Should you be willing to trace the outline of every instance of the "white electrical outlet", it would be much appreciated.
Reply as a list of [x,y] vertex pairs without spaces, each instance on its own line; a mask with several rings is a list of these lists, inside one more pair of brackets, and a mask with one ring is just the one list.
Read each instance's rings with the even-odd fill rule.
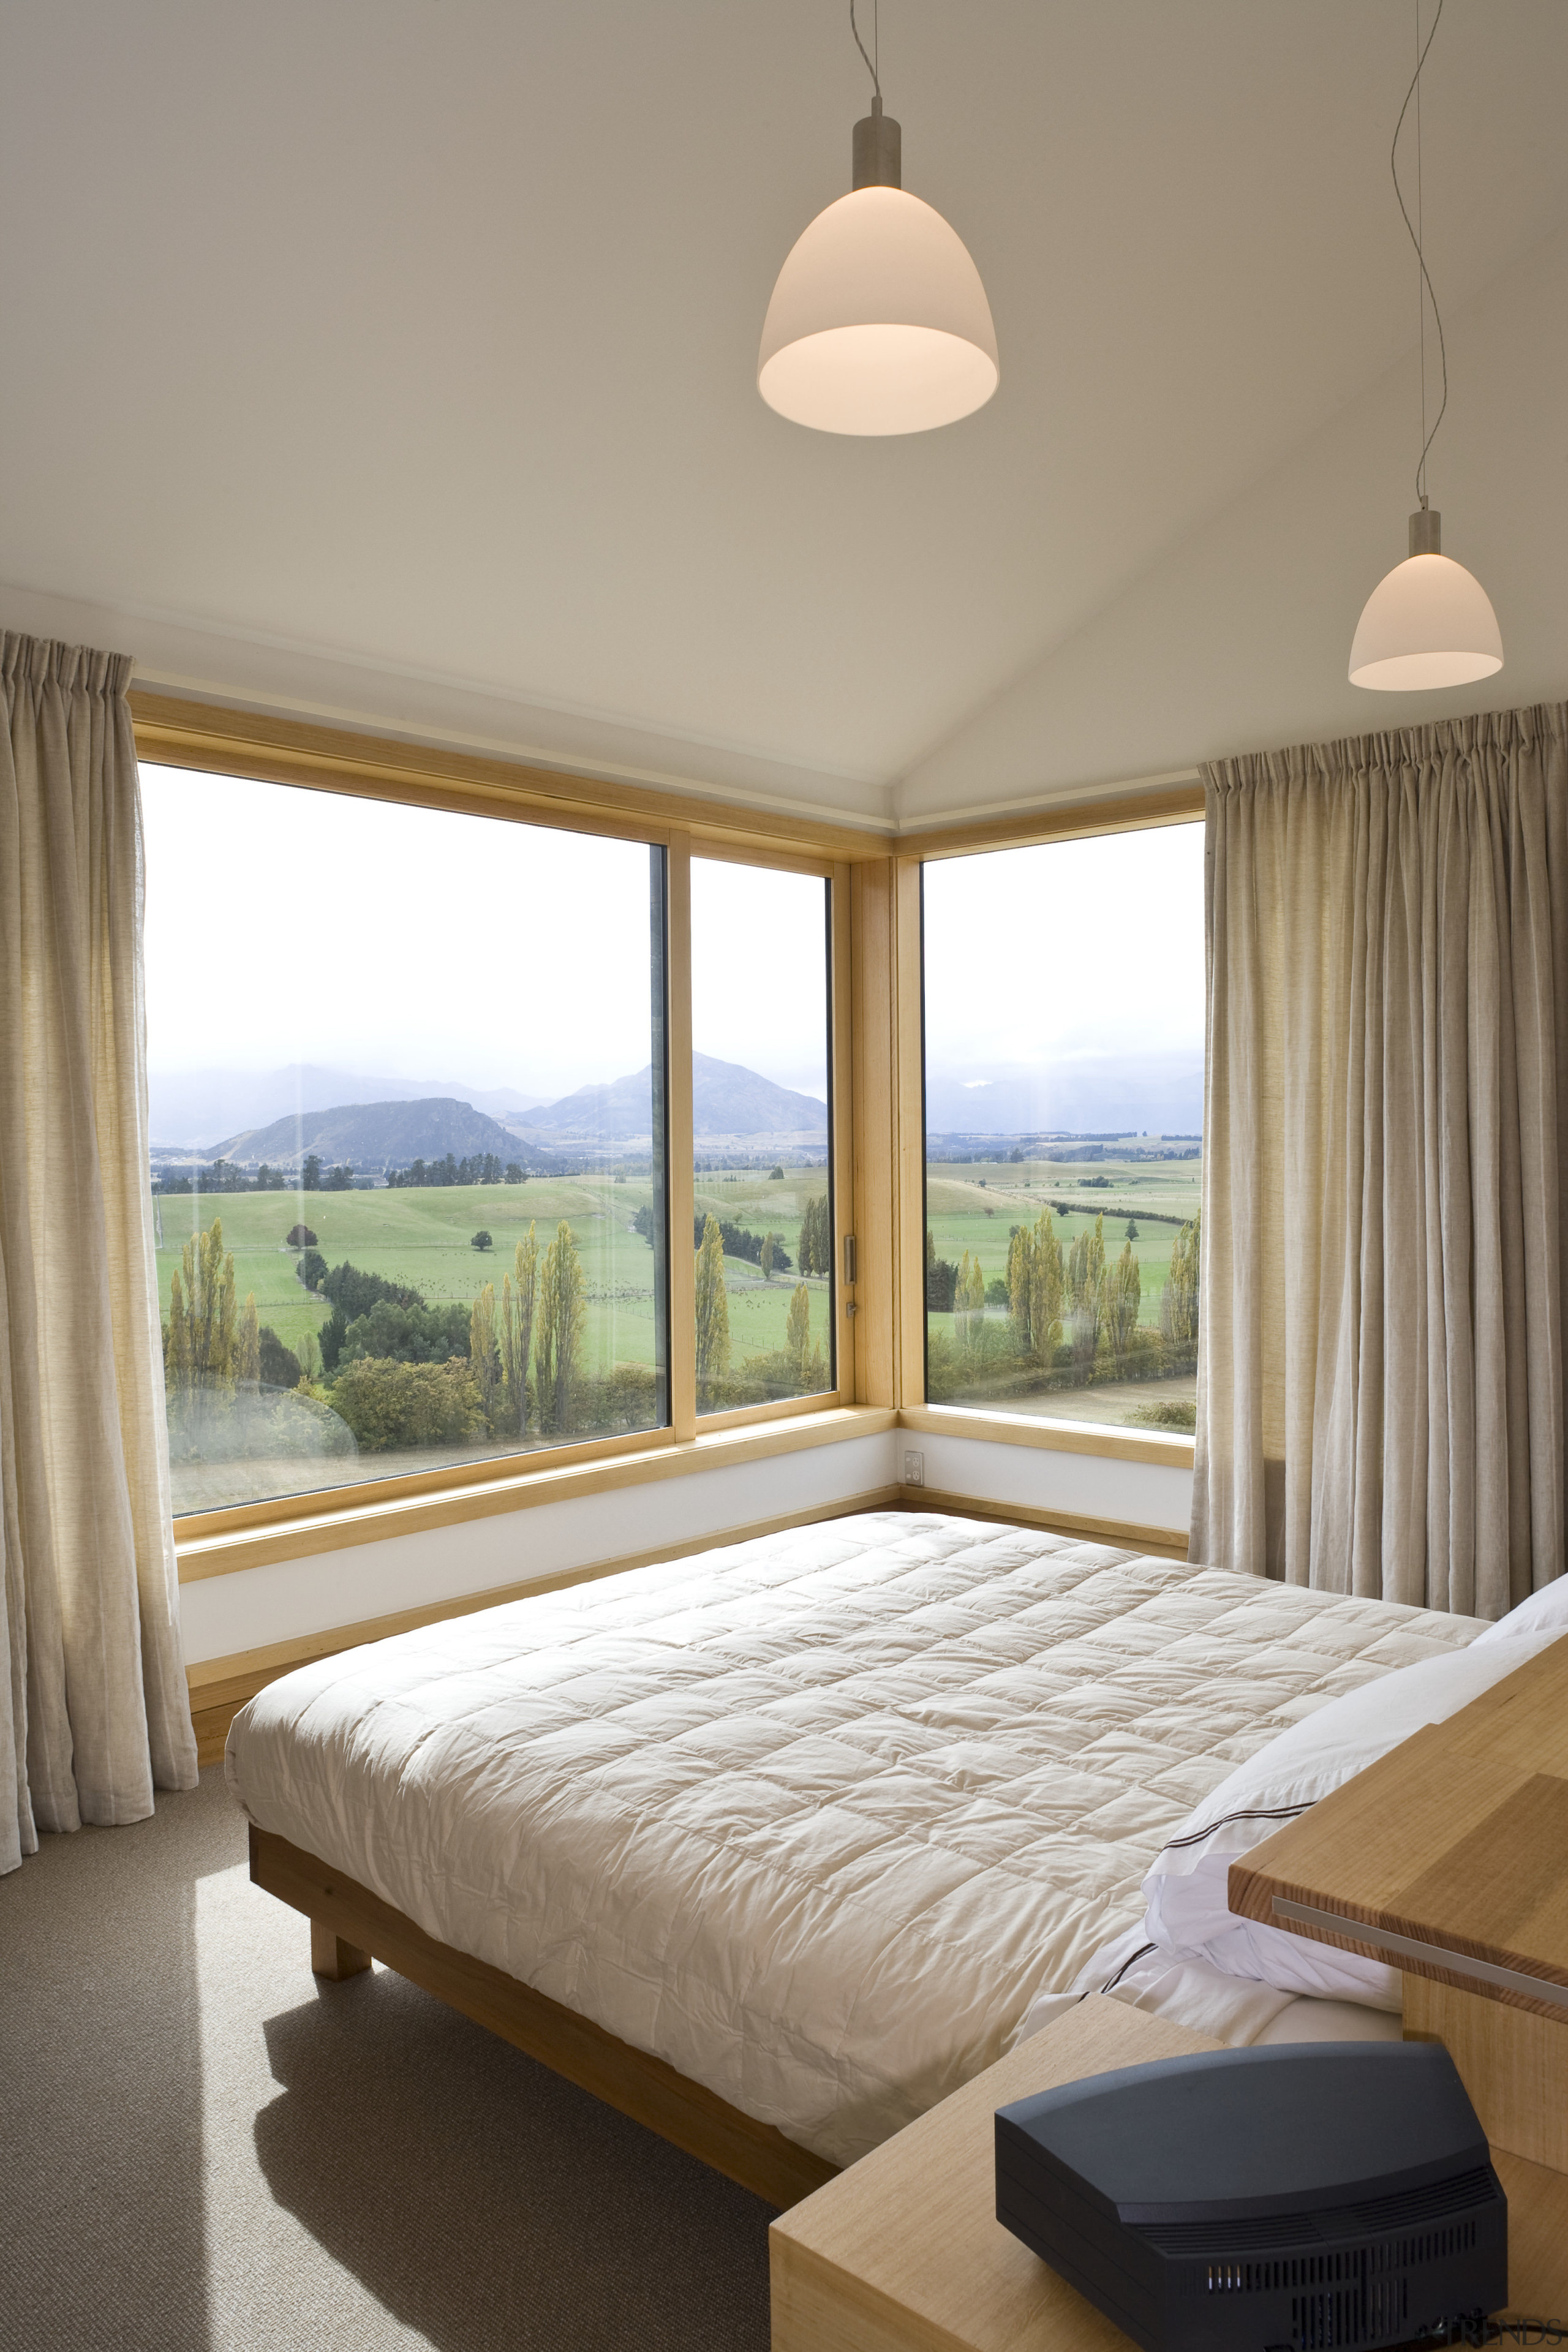
[[906,1451],[903,1457],[904,1466],[903,1484],[911,1486],[923,1486],[924,1480],[923,1453],[916,1451]]

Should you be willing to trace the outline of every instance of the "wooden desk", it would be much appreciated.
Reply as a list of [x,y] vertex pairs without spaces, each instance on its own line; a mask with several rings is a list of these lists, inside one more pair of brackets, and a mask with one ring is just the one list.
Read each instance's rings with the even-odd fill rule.
[[[1128,2337],[995,2221],[993,2115],[995,2107],[1055,2084],[1113,2068],[1218,2047],[1212,2040],[1093,1995],[881,2147],[780,2217],[772,2226],[773,2352],[1138,2352]],[[1568,2317],[1568,2177],[1500,2149],[1493,2154],[1510,2201],[1510,2309],[1537,2315]]]
[[1237,1914],[1384,1959],[1410,1975],[1453,1986],[1504,2006],[1568,2024],[1568,1637],[1531,1659],[1450,1719],[1418,1732],[1231,1865],[1228,1904]]

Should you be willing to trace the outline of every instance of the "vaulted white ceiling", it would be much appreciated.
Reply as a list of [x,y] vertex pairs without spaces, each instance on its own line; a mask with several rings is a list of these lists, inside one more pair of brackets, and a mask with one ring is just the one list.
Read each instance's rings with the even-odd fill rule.
[[[1413,59],[1415,0],[881,1],[882,81],[904,133],[905,182],[950,217],[983,270],[1003,352],[997,398],[958,427],[893,442],[843,440],[788,425],[756,396],[755,346],[773,278],[795,235],[847,184],[849,131],[868,89],[838,0],[15,0],[0,73],[0,622],[98,635],[137,653],[143,676],[204,690],[887,816],[1173,768],[1234,742],[1346,724],[1343,656],[1362,597],[1402,549],[1415,454],[1415,270],[1388,181],[1387,146]],[[1507,641],[1510,550],[1538,528],[1521,578],[1553,578],[1565,478],[1562,385],[1530,387],[1554,473],[1495,547],[1486,537],[1488,485],[1537,463],[1497,348],[1498,288],[1522,287],[1510,320],[1542,299],[1530,272],[1568,221],[1568,12],[1560,0],[1448,0],[1425,84],[1426,234],[1448,331],[1456,405],[1432,461],[1451,552],[1485,542]],[[1219,658],[1148,707],[1174,629],[1211,650],[1273,587],[1279,614],[1246,675]],[[1512,623],[1547,685],[1564,613]],[[1269,511],[1269,479],[1313,483],[1309,511]]]

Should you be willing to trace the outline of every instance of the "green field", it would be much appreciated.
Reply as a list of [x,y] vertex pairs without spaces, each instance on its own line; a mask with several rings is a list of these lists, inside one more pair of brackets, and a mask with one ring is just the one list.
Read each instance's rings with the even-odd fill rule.
[[[470,1302],[485,1281],[500,1285],[531,1223],[542,1247],[563,1218],[572,1225],[587,1288],[586,1366],[655,1361],[654,1253],[633,1228],[637,1211],[653,1199],[647,1180],[618,1181],[610,1173],[534,1180],[521,1184],[342,1192],[247,1193],[159,1198],[155,1202],[160,1301],[167,1316],[171,1281],[192,1234],[221,1219],[225,1246],[234,1254],[237,1298],[255,1293],[258,1316],[290,1349],[324,1322],[331,1308],[302,1286],[284,1237],[300,1218],[309,1224],[330,1266],[343,1261],[418,1290],[428,1303]],[[826,1171],[796,1168],[779,1182],[761,1174],[698,1177],[696,1209],[757,1232],[780,1232],[793,1261],[797,1258],[800,1223],[807,1202],[826,1191]],[[766,1279],[751,1261],[725,1258],[733,1360],[783,1348],[795,1274]],[[829,1285],[812,1279],[812,1338],[829,1345]],[[489,1252],[475,1251],[470,1237],[482,1227],[493,1236]]]

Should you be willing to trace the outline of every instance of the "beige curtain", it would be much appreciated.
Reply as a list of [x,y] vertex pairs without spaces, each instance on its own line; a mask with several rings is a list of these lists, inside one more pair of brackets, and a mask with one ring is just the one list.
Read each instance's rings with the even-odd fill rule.
[[0,1871],[36,1849],[37,1832],[139,1821],[153,1811],[153,1788],[195,1785],[195,1752],[180,1651],[149,1190],[141,940],[143,878],[140,796],[126,688],[129,659],[0,633],[0,1566],[4,1572],[0,1678]]
[[1313,1587],[1495,1617],[1564,1568],[1564,1197],[1559,1181],[1568,1083],[1568,709],[1558,704],[1218,763],[1205,772],[1210,967],[1198,1432],[1192,1556]]

